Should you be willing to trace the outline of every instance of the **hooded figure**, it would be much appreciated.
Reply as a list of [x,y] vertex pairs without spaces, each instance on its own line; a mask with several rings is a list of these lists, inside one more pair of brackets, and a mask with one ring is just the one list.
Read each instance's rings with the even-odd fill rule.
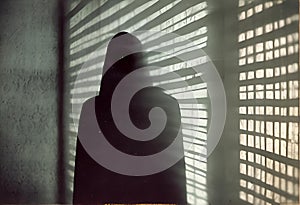
[[[129,109],[129,115],[133,125],[139,129],[145,129],[151,125],[148,115],[152,107],[159,107],[163,109],[167,116],[166,126],[157,138],[146,141],[140,141],[124,136],[115,125],[111,110],[111,102],[114,91],[121,80],[130,73],[146,65],[145,54],[142,49],[142,45],[140,41],[132,35],[125,32],[121,32],[114,36],[108,45],[103,70],[104,74],[101,83],[99,95],[91,99],[95,102],[93,108],[96,114],[96,120],[106,140],[116,149],[129,155],[140,156],[145,156],[161,152],[169,146],[174,140],[180,131],[181,119],[178,102],[172,97],[164,93],[162,89],[157,87],[149,87],[139,90],[133,97],[130,102]],[[110,170],[95,161],[89,154],[79,139],[77,139],[75,166],[74,187],[73,203],[78,204],[96,204],[114,203],[123,204],[146,203],[186,204],[186,188],[185,165],[183,158],[167,169],[160,172],[144,176],[132,176],[120,174]],[[90,99],[84,103],[81,113],[79,124],[79,133],[81,125],[91,123],[82,118],[87,109]],[[133,80],[130,86],[139,86],[134,83],[151,77],[148,73],[144,71],[135,82]],[[176,152],[183,155],[183,144],[181,137],[180,145]],[[88,141],[89,135],[83,135]],[[139,170],[139,165],[133,166]],[[122,163],[117,161],[111,163]]]

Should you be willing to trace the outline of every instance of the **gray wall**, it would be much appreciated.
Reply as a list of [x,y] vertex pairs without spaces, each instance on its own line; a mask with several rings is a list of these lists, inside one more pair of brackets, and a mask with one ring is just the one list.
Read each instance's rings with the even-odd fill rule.
[[1,94],[0,119],[0,203],[55,203],[57,182],[56,176],[57,164],[57,81],[57,42],[57,0],[2,0],[0,4],[0,69],[0,96]]
[[[52,203],[61,202],[64,179],[58,176],[63,176],[63,169],[68,167],[61,166],[60,155],[69,151],[70,147],[66,146],[64,150],[59,144],[58,137],[61,133],[62,125],[59,120],[59,104],[63,103],[60,98],[58,82],[59,48],[60,39],[59,32],[57,0],[1,0],[0,5],[0,75],[0,188],[0,203]],[[300,61],[297,54],[281,58],[277,61],[257,63],[244,67],[238,65],[239,56],[238,50],[244,46],[288,35],[298,30],[298,25],[293,24],[286,28],[248,41],[242,44],[238,44],[238,35],[243,30],[252,29],[261,24],[264,25],[272,21],[297,13],[298,4],[296,0],[292,1],[287,0],[285,4],[273,8],[256,17],[242,23],[238,21],[238,0],[209,0],[208,48],[206,50],[214,62],[223,80],[227,95],[228,111],[228,116],[222,138],[214,152],[208,159],[207,168],[207,185],[208,203],[213,205],[224,204],[252,204],[241,200],[239,194],[241,190],[249,194],[253,194],[253,190],[241,188],[239,179],[245,179],[249,182],[257,183],[262,188],[267,187],[272,191],[295,201],[297,194],[288,195],[288,190],[279,190],[240,173],[240,163],[249,163],[240,159],[240,150],[252,151],[250,147],[240,146],[239,137],[241,131],[239,127],[240,114],[239,109],[242,103],[239,99],[239,73],[243,69],[253,70],[260,68],[274,67]],[[298,170],[299,161],[287,159],[268,152],[256,151],[273,160],[292,165],[294,170]],[[262,167],[276,177],[280,176],[284,179],[288,179],[298,188],[299,184],[295,176],[288,176]],[[271,80],[287,82],[291,79],[299,79],[299,72],[273,79]],[[299,108],[299,102],[282,101],[277,105],[282,106],[292,105]],[[73,15],[80,11],[87,1],[83,1],[73,12]],[[254,193],[254,197],[259,197],[268,202],[276,203],[262,195]],[[66,194],[67,201],[71,202],[72,192]],[[262,79],[254,82],[265,84],[270,81]],[[278,120],[286,121],[291,119],[288,116]],[[261,168],[261,165],[252,163],[255,168]],[[70,110],[65,109],[66,114],[69,114]],[[263,2],[258,0],[253,5]],[[71,97],[67,95],[66,103]],[[270,102],[271,107],[275,103]],[[254,120],[260,116],[254,116]],[[109,3],[114,4],[114,0]]]

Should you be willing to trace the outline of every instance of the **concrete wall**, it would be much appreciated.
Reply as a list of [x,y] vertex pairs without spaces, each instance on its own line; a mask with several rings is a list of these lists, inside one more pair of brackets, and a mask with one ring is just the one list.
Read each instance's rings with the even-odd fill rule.
[[53,0],[2,0],[0,3],[0,81],[0,94],[1,98],[0,117],[0,203],[55,203],[56,198],[57,176],[57,121],[57,48],[57,1]]

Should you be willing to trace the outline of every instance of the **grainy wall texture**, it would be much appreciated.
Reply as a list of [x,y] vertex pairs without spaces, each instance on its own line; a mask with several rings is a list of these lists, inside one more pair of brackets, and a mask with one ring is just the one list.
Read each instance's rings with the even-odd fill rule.
[[53,0],[2,0],[0,3],[0,69],[0,96],[1,94],[0,119],[0,203],[55,203],[56,198],[57,176],[57,83],[57,18],[57,1]]
[[[77,130],[73,128],[72,103],[73,86],[77,73],[86,59],[86,55],[98,48],[103,43],[100,37],[105,33],[116,33],[123,30],[131,32],[137,28],[143,30],[158,28],[174,32],[180,35],[190,34],[195,40],[199,41],[216,66],[223,81],[227,97],[227,119],[221,140],[211,156],[202,164],[205,169],[201,170],[196,165],[190,166],[189,193],[192,204],[219,205],[279,204],[285,202],[297,202],[299,195],[299,47],[299,5],[297,0],[255,0],[199,0],[181,1],[165,0],[159,1],[77,0],[0,0],[0,184],[0,204],[9,203],[19,203],[50,204],[72,201],[73,175]],[[59,13],[63,13],[58,1],[62,4],[66,2],[70,2],[70,8],[66,15],[65,62],[69,62],[64,69],[65,76],[61,76],[64,57],[59,51],[63,50],[63,32],[59,31],[64,21],[59,20]],[[200,161],[196,154],[193,162]],[[158,11],[161,13],[155,17],[151,16]],[[183,15],[176,16],[183,10]],[[65,103],[64,109],[59,105]],[[64,164],[63,154],[67,160]],[[280,134],[278,127],[281,123]],[[68,175],[64,178],[65,170]],[[64,102],[61,98],[65,94]]]

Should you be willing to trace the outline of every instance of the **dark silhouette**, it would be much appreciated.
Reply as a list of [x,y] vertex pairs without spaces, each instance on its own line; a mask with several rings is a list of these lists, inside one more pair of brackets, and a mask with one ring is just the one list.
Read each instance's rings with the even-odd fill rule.
[[[145,58],[145,54],[142,50],[142,46],[139,40],[132,35],[125,32],[121,32],[114,36],[108,46],[103,71],[104,74],[101,83],[100,95],[95,97],[95,108],[97,121],[99,126],[107,141],[117,149],[123,152],[131,155],[142,156],[158,153],[168,147],[175,138],[180,130],[181,119],[179,107],[177,101],[173,98],[165,94],[161,88],[155,87],[148,87],[141,90],[135,94],[131,101],[129,109],[130,116],[133,124],[140,129],[144,129],[151,125],[147,115],[152,107],[160,107],[167,113],[167,121],[165,129],[158,137],[148,141],[136,141],[125,136],[117,129],[112,117],[111,110],[111,99],[115,88],[121,80],[132,71],[140,68],[146,65]],[[74,180],[74,192],[73,203],[87,204],[92,203],[165,203],[186,204],[186,186],[185,167],[184,158],[168,169],[159,173],[145,176],[128,176],[116,173],[107,169],[100,165],[91,158],[82,145],[79,139],[77,139],[75,175]],[[114,45],[113,39],[120,36],[125,39],[123,45]],[[120,53],[127,53],[131,49],[139,51],[125,56],[120,56]],[[141,78],[149,78],[149,74],[145,73]],[[177,152],[183,152],[183,146]],[[85,112],[83,105],[82,113]],[[131,86],[135,86],[134,81]]]

